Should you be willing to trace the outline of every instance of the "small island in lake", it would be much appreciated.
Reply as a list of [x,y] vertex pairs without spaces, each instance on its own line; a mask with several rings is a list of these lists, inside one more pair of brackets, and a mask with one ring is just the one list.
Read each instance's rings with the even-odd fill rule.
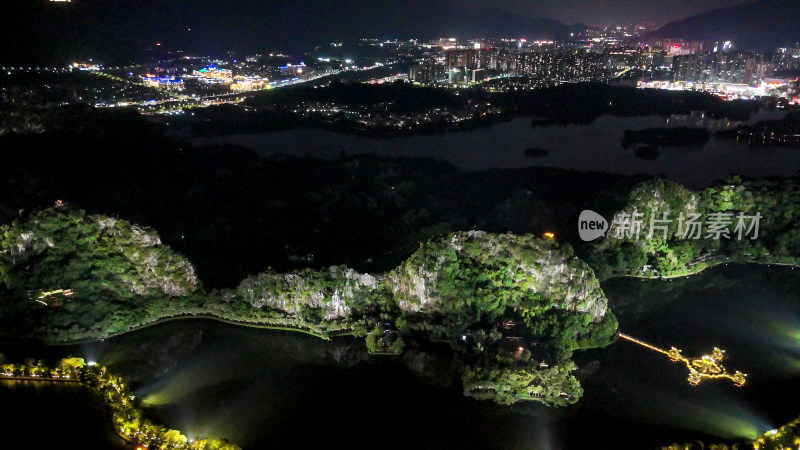
[[638,144],[655,147],[696,146],[701,146],[708,142],[710,134],[705,128],[676,127],[678,128],[651,128],[640,130],[625,130],[622,140],[623,147],[628,148],[634,147]]
[[745,125],[730,129],[717,132],[716,135],[724,138],[735,139],[741,143],[745,143],[750,146],[800,147],[800,112],[794,111],[789,113],[782,119],[776,120],[760,121],[752,125]]

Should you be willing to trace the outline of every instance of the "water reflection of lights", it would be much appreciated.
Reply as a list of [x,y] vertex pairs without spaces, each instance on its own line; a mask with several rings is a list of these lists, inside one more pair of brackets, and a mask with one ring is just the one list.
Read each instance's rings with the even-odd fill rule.
[[658,411],[658,416],[650,419],[662,424],[668,423],[680,427],[718,436],[723,439],[756,439],[768,430],[773,429],[774,425],[761,417],[745,404],[738,399],[721,392],[714,395],[713,402],[702,400],[688,400],[692,397],[677,397],[668,395],[660,391],[656,390],[648,393],[649,403],[661,405]]
[[789,372],[795,373],[800,372],[800,315],[793,311],[783,310],[781,311],[775,311],[768,313],[762,313],[757,322],[764,327],[755,334],[775,349],[768,353],[768,357],[779,363],[782,368]]

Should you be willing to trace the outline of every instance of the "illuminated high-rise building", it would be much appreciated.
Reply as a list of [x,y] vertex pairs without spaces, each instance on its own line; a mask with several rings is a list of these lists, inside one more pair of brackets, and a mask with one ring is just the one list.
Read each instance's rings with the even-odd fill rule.
[[787,48],[776,48],[774,52],[772,61],[775,66],[776,70],[788,70],[793,71],[800,70],[800,48],[785,47]]
[[604,67],[603,56],[595,53],[579,54],[570,52],[564,53],[538,52],[521,52],[513,55],[511,69],[514,73],[542,80],[556,80],[587,81],[599,78],[603,75]]
[[450,50],[446,50],[445,54],[448,71],[455,69],[465,69],[470,70],[488,68],[489,64],[489,51],[486,49],[452,49]]
[[740,52],[697,53],[690,55],[675,56],[673,60],[674,81],[683,81],[697,83],[717,83],[746,84],[753,85],[772,75],[774,71],[774,65],[771,58],[764,54]]
[[653,46],[653,49],[666,51],[672,55],[687,55],[702,51],[703,50],[703,46],[702,42],[696,41],[673,40],[668,39],[656,41]]
[[409,72],[409,78],[412,82],[426,84],[436,83],[447,78],[445,68],[442,64],[439,64],[434,61],[429,61],[424,63],[416,64],[410,67]]
[[727,52],[732,51],[736,49],[732,41],[718,41],[713,44],[712,48],[712,52]]

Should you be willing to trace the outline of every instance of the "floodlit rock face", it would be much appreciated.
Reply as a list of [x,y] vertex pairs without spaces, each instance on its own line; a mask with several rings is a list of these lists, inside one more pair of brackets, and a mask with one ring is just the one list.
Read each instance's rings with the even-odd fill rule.
[[622,210],[615,214],[609,225],[608,237],[615,239],[626,239],[641,246],[645,246],[649,237],[651,220],[654,225],[653,234],[655,238],[664,237],[660,227],[667,226],[669,238],[677,231],[677,224],[680,217],[687,219],[693,214],[699,213],[700,199],[698,195],[682,186],[669,180],[655,179],[640,184],[630,193],[628,205]]
[[[387,307],[413,314],[446,314],[468,324],[474,318],[495,318],[512,310],[532,320],[547,310],[562,310],[591,316],[591,322],[598,322],[606,312],[606,300],[590,268],[573,256],[571,248],[529,235],[493,234],[480,231],[467,231],[426,243],[395,270],[379,275],[364,274],[341,265],[320,271],[308,269],[290,273],[265,272],[244,280],[230,299],[238,297],[256,308],[274,310],[301,317],[308,322],[331,321],[351,318],[353,312]],[[164,245],[155,231],[119,219],[92,215],[66,207],[56,207],[34,214],[26,221],[3,226],[0,259],[0,275],[25,291],[74,290],[76,298],[112,294],[117,298],[183,297],[199,288],[195,269],[190,262]],[[36,271],[27,275],[23,266],[36,257]]]
[[532,310],[553,307],[592,315],[593,321],[599,320],[606,312],[607,302],[591,269],[572,255],[571,250],[562,248],[553,242],[528,235],[492,234],[481,231],[455,233],[449,238],[425,244],[403,264],[386,276],[386,281],[401,310],[412,312],[439,313],[461,306],[493,309],[507,307]]
[[322,289],[314,282],[296,273],[281,274],[275,273],[263,273],[244,281],[238,290],[241,296],[254,307],[276,309],[289,314],[298,314],[303,307],[311,308],[324,309],[324,319],[331,320],[346,317],[350,308],[344,303],[341,293],[338,289]]
[[[87,215],[84,211],[65,207],[56,207],[35,213],[25,221],[0,227],[0,271],[12,285],[35,291],[68,288],[73,289],[77,297],[90,297],[101,291],[109,292],[120,297],[141,297],[154,296],[183,297],[199,288],[199,284],[194,266],[185,258],[161,243],[161,239],[155,231],[126,221],[99,215]],[[31,258],[36,258],[37,264],[33,274],[24,274],[24,267]]]
[[377,289],[379,281],[373,275],[359,273],[347,267],[334,266],[325,271],[318,272],[309,270],[293,273],[284,273],[265,272],[244,280],[237,289],[237,294],[257,309],[265,307],[279,310],[288,314],[298,314],[304,309],[316,309],[322,311],[322,318],[326,320],[336,320],[348,317],[352,310],[353,302],[360,302],[360,297]]
[[405,265],[400,269],[388,275],[387,280],[391,286],[393,296],[397,299],[401,310],[412,312],[423,312],[432,313],[441,312],[440,305],[440,299],[436,297],[436,289],[439,279],[439,273],[445,258],[433,256],[433,264],[427,268],[423,266]]
[[456,233],[447,238],[422,244],[421,248],[396,269],[386,274],[377,276],[359,273],[349,268],[335,266],[323,271],[306,270],[292,273],[277,273],[268,271],[244,280],[237,289],[236,295],[257,308],[276,309],[288,314],[298,314],[306,310],[317,310],[325,320],[349,318],[354,306],[363,305],[365,297],[378,295],[395,303],[400,310],[408,313],[435,314],[463,313],[473,311],[477,314],[501,315],[510,308],[532,316],[546,310],[557,309],[591,316],[591,322],[598,322],[606,314],[607,302],[591,269],[573,255],[569,247],[562,248],[552,240],[540,239],[530,235],[492,234],[480,231]]

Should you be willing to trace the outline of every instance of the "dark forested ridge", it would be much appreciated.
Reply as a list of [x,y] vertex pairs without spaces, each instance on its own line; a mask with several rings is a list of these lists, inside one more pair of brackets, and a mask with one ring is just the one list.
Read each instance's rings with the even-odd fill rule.
[[679,38],[710,43],[714,41],[733,41],[739,49],[753,51],[770,51],[775,47],[794,46],[800,38],[800,33],[796,25],[800,17],[795,0],[758,0],[729,7],[716,9],[668,24],[644,38],[652,41],[661,38]]

